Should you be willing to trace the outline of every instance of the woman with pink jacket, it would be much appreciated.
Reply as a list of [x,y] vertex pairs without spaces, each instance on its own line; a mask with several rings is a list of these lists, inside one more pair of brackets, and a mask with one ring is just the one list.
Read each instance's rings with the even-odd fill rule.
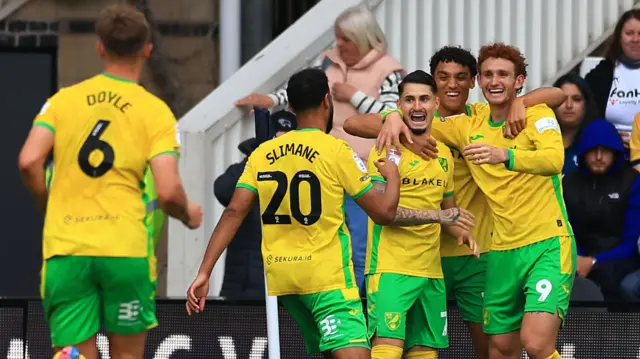
[[[334,32],[337,46],[325,52],[314,65],[322,66],[328,76],[334,103],[334,112],[333,127],[330,134],[347,142],[366,164],[369,151],[376,142],[372,139],[365,139],[349,135],[343,130],[343,123],[349,117],[358,113],[376,113],[389,108],[396,108],[399,96],[397,87],[405,73],[402,65],[387,53],[387,43],[384,35],[373,14],[365,8],[354,7],[344,11],[335,21]],[[346,222],[352,238],[353,261],[356,280],[361,291],[364,287],[364,268],[367,238],[367,215],[349,196],[345,202]],[[266,95],[260,94],[251,94],[237,101],[235,105],[269,108],[279,108],[287,105],[286,88],[281,88],[274,93]]]

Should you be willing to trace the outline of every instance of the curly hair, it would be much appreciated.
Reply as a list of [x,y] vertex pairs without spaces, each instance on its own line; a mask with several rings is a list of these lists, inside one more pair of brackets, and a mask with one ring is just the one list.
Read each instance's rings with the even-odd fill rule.
[[472,77],[476,76],[478,72],[476,60],[471,52],[458,46],[444,46],[435,53],[430,59],[429,65],[431,74],[435,74],[438,64],[443,63],[452,62],[468,68]]
[[525,58],[518,48],[500,42],[484,46],[479,50],[478,62],[478,68],[481,68],[483,62],[490,58],[498,58],[505,59],[513,63],[515,68],[515,76],[523,75],[525,78],[527,75],[526,67],[528,66]]

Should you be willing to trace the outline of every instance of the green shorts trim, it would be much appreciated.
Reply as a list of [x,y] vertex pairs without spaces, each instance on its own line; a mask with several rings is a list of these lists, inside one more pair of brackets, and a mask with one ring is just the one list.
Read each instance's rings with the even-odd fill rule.
[[447,308],[445,284],[443,279],[434,279],[391,273],[367,275],[367,290],[369,339],[375,336],[404,340],[406,349],[417,346],[423,346],[438,349],[448,348],[447,317]]
[[488,254],[487,280],[485,288],[483,322],[484,332],[488,334],[504,334],[519,330],[525,312],[544,312],[556,314],[564,320],[567,312],[576,269],[576,244],[573,236],[561,236],[548,239],[515,249],[499,251],[492,250]]
[[366,329],[366,321],[362,309],[362,305],[357,288],[344,289],[303,295],[288,295],[279,297],[280,301],[297,323],[302,333],[308,354],[334,351],[350,347],[364,347],[369,349],[370,345]]
[[487,254],[485,253],[478,258],[471,255],[451,257],[442,257],[441,262],[446,286],[447,296],[455,299],[457,307],[461,314],[464,321],[481,324],[483,322],[482,318],[483,308],[483,299],[486,279],[487,263]]
[[62,347],[81,343],[89,339],[103,327],[107,332],[125,335],[142,333],[158,325],[155,313],[155,301],[156,279],[155,257],[149,258],[130,258],[71,256],[57,256],[46,260],[42,269],[41,293],[43,301],[45,319],[51,331],[51,340],[54,347]]

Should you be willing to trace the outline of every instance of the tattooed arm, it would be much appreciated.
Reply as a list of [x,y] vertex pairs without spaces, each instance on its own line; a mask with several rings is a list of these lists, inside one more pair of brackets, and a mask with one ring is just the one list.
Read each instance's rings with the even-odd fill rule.
[[[470,212],[456,207],[439,210],[413,209],[398,206],[395,217],[391,224],[397,226],[411,226],[436,223],[446,225],[458,226],[467,230],[474,226],[474,217]],[[383,182],[374,181],[374,186],[379,192],[384,193],[386,186]]]

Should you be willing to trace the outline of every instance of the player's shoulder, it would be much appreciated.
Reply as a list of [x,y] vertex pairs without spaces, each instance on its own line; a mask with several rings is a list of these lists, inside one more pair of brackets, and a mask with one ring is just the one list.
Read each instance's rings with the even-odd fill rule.
[[550,117],[555,118],[555,114],[551,108],[548,105],[544,104],[538,104],[533,106],[527,107],[526,111],[526,115],[527,119],[533,119],[546,117]]
[[438,151],[438,157],[446,158],[452,160],[453,160],[453,157],[450,149],[445,143],[436,140],[436,147]]
[[528,107],[526,111],[526,119],[527,127],[533,129],[539,133],[541,133],[547,130],[554,130],[560,133],[561,131],[557,120],[555,114],[552,109],[545,104],[541,104],[529,107]]

